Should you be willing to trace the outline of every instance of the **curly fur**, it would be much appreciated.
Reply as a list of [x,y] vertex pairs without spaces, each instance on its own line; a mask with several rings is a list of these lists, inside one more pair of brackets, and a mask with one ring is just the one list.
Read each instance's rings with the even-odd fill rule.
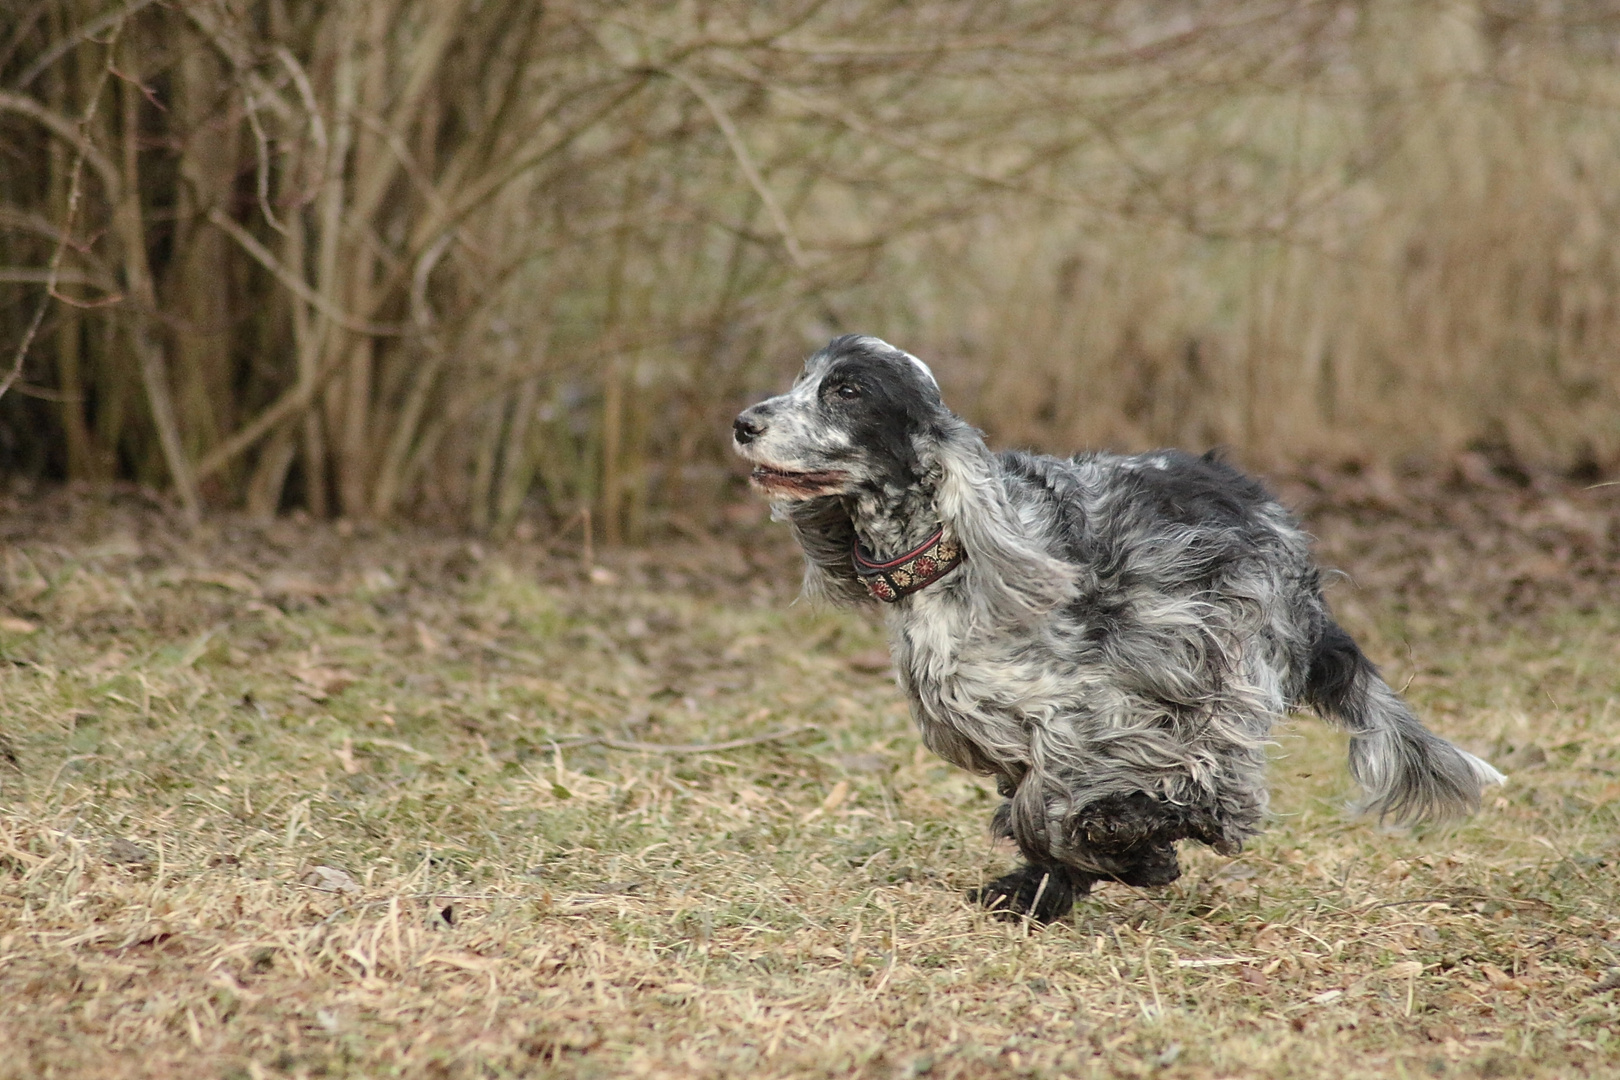
[[877,558],[897,558],[942,526],[966,553],[964,564],[927,588],[884,607],[896,670],[926,745],[940,756],[975,773],[994,776],[1006,800],[993,819],[995,830],[1014,839],[1029,864],[976,894],[988,906],[1045,921],[1061,917],[1098,879],[1159,886],[1178,877],[1175,843],[1191,838],[1231,854],[1263,827],[1267,804],[1264,746],[1278,717],[1303,704],[1352,731],[1351,771],[1364,790],[1363,811],[1399,822],[1459,816],[1477,810],[1482,786],[1502,779],[1491,766],[1426,730],[1330,614],[1304,531],[1259,484],[1216,458],[1166,451],[1137,455],[1086,453],[1068,459],[988,450],[978,432],[946,409],[926,364],[876,338],[846,335],[812,356],[792,390],[747,409],[735,423],[736,450],[755,464],[754,479],[805,549],[805,593],[844,603],[871,603],[849,559],[856,538]]

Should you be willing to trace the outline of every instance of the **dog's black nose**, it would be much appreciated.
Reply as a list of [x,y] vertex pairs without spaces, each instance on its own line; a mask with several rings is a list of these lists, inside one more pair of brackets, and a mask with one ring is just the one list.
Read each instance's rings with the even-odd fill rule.
[[737,417],[734,421],[734,439],[739,444],[746,444],[753,441],[765,432],[766,426],[757,420],[751,419],[745,414]]

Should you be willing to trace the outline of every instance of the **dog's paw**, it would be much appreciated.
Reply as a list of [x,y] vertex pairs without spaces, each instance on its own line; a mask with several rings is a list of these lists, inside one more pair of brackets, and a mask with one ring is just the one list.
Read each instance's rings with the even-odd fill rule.
[[1044,925],[1065,917],[1071,911],[1075,898],[1089,894],[1092,880],[1065,868],[1027,864],[1019,869],[991,882],[981,889],[971,890],[968,895],[969,900],[984,906],[999,917],[1014,919],[1028,918]]

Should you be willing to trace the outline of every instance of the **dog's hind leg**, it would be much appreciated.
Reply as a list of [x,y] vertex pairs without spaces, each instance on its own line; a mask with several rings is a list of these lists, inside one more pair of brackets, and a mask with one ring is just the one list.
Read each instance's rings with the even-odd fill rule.
[[1182,839],[1194,839],[1231,855],[1242,845],[1228,837],[1216,815],[1208,809],[1175,805],[1141,791],[1123,796],[1112,796],[1089,804],[1069,822],[1070,843],[1084,865],[1095,871],[1097,877],[1139,887],[1166,886],[1179,878],[1181,872],[1175,846]]
[[992,834],[1016,841],[1028,864],[970,894],[970,899],[1010,916],[1027,916],[1044,923],[1064,917],[1077,899],[1086,896],[1097,881],[1115,881],[1135,887],[1158,887],[1175,882],[1181,873],[1175,845],[1183,839],[1195,839],[1230,855],[1241,848],[1242,829],[1233,838],[1213,808],[1175,804],[1143,791],[1107,796],[1089,803],[1059,825],[1064,835],[1055,839],[1033,773],[1016,780],[1005,776],[998,781],[998,790],[1009,797],[992,818]]
[[1075,900],[1088,894],[1096,878],[1063,866],[1028,863],[1013,872],[992,881],[983,888],[969,891],[968,900],[981,904],[999,916],[1007,918],[1027,917],[1041,924],[1047,924],[1063,918],[1069,913]]
[[[1175,844],[1186,837],[1218,844],[1218,831],[1209,816],[1170,805],[1141,792],[1128,796],[1107,798],[1091,804],[1069,823],[1072,837],[1067,847],[1084,861],[1084,869],[1045,861],[1026,848],[1024,855],[1032,861],[970,893],[968,898],[1008,918],[1028,917],[1044,925],[1068,915],[1076,899],[1085,897],[1098,880],[1111,880],[1138,887],[1163,886],[1175,881],[1181,874]],[[997,814],[992,827],[998,835],[1014,837],[1012,805],[1008,803]]]

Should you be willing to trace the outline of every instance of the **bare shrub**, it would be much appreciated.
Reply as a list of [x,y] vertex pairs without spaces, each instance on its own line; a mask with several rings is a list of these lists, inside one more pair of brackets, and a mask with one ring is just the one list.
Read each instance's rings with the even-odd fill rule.
[[609,541],[640,536],[656,517],[699,525],[725,494],[724,421],[747,394],[776,383],[807,346],[837,329],[874,330],[938,359],[952,399],[999,438],[1048,446],[1228,443],[1259,462],[1323,453],[1374,460],[1445,453],[1482,440],[1531,460],[1602,465],[1616,458],[1615,166],[1616,18],[1596,8],[1495,3],[945,3],[839,2],[545,5],[534,0],[92,4],[50,0],[29,6],[0,38],[0,319],[8,345],[0,410],[0,468],[25,474],[170,485],[193,515],[209,504],[373,518],[409,513],[501,532],[526,514],[560,521],[588,508]]

